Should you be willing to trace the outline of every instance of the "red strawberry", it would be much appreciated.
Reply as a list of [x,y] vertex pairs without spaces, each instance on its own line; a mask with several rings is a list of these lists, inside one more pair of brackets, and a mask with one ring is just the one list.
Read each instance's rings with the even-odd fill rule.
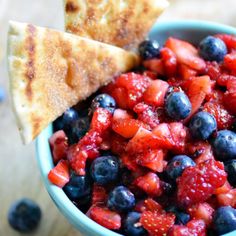
[[114,120],[123,119],[132,119],[133,117],[132,113],[131,115],[127,110],[120,109],[116,109],[114,112],[112,119],[112,123]]
[[227,54],[224,58],[224,66],[230,71],[234,73],[236,73],[236,54],[235,52],[231,52],[233,53]]
[[165,73],[168,77],[172,77],[176,75],[177,67],[177,59],[175,53],[170,49],[166,47],[163,47],[160,52],[161,56],[164,66]]
[[146,175],[138,177],[135,181],[135,185],[136,185],[150,196],[160,196],[162,192],[160,184],[160,180],[158,176],[155,174],[151,172],[150,172],[146,174]]
[[155,80],[157,79],[157,73],[149,70],[147,70],[143,72],[143,76],[149,77],[150,79]]
[[136,162],[136,156],[127,154],[126,153],[121,156],[122,164],[128,169],[135,172],[139,169],[141,169],[141,168]]
[[96,206],[95,206],[91,209],[90,214],[91,219],[92,219],[99,224],[107,228],[112,230],[116,230],[120,228],[121,226],[121,218],[119,214],[115,212],[109,210],[109,209]]
[[179,64],[181,65],[178,65],[178,73],[180,77],[184,80],[186,80],[192,77],[195,77],[197,75],[197,71],[192,69],[189,67],[183,64]]
[[222,193],[217,195],[217,200],[219,205],[222,206],[230,206],[234,208],[236,207],[236,189],[233,189],[231,190],[226,193]]
[[228,111],[224,108],[224,106],[218,103],[214,102],[208,102],[204,104],[203,110],[208,112],[214,116],[216,120],[217,124],[217,128],[220,130],[225,129],[229,129],[231,126],[234,120],[232,115],[230,115]]
[[125,151],[127,144],[127,140],[121,136],[113,132],[110,137],[111,141],[111,151],[115,154],[120,155]]
[[214,80],[218,80],[218,79],[221,75],[222,73],[220,65],[217,62],[213,61],[214,62],[207,61],[206,64],[205,74],[209,76],[210,78],[210,79]]
[[140,222],[142,225],[148,232],[150,236],[162,236],[167,234],[169,230],[174,224],[175,218],[174,214],[170,213],[162,213],[147,211],[146,211],[142,213],[140,220]]
[[119,107],[123,109],[127,109],[129,108],[128,99],[128,93],[125,88],[119,87],[115,87],[109,94],[114,98],[118,106]]
[[159,212],[159,213],[163,212],[162,206],[154,200],[151,198],[147,198],[147,199],[139,201],[135,206],[135,209],[134,210],[138,212],[146,212],[144,211]]
[[172,50],[176,55],[177,57],[177,61],[182,64],[184,64],[188,66],[193,69],[200,71],[204,70],[206,65],[204,60],[200,58],[200,57],[196,48],[191,44],[185,41],[170,37],[166,42],[165,46]]
[[212,160],[208,160],[200,163],[196,166],[186,168],[183,173],[179,178],[177,182],[178,187],[177,198],[180,205],[185,206],[189,206],[200,202],[204,202],[214,194],[215,189],[221,187],[225,183],[227,175],[224,170],[224,165],[220,162]]
[[232,49],[236,49],[236,37],[234,35],[224,34],[218,34],[216,35],[215,36],[215,37],[220,38],[222,40],[223,40],[227,47],[230,52]]
[[150,105],[156,106],[161,107],[159,106],[164,106],[164,101],[165,95],[167,91],[169,86],[167,82],[160,80],[154,80],[150,82],[150,85],[149,85],[144,93],[143,98],[144,102]]
[[163,61],[160,59],[152,59],[148,60],[145,60],[143,63],[144,67],[151,71],[156,72],[158,76],[159,75],[165,75],[165,70]]
[[48,178],[50,182],[56,185],[61,188],[62,188],[66,185],[65,184],[69,182],[69,177],[70,179],[69,173],[69,169],[68,162],[65,160],[61,160],[48,174]]
[[108,110],[99,107],[99,108],[96,109],[93,115],[91,123],[91,129],[93,129],[97,131],[102,133],[103,132],[107,130],[111,125],[112,115]]
[[161,149],[153,149],[155,150],[150,150],[144,153],[138,154],[136,158],[136,163],[140,165],[148,168],[155,172],[163,172],[164,169],[167,164],[166,160],[165,162],[164,159],[165,154],[164,151]]
[[58,130],[60,131],[56,131],[50,138],[49,141],[53,158],[54,163],[56,163],[60,160],[64,158],[66,158],[67,154],[68,144],[68,139],[64,131],[62,130]]
[[215,192],[216,195],[224,193],[222,194],[224,194],[229,192],[232,188],[232,187],[228,181],[226,181],[224,185],[216,189]]
[[105,188],[99,185],[95,184],[93,185],[92,198],[92,205],[101,204],[105,204],[107,200],[107,193]]
[[[231,82],[235,83],[234,81],[236,80],[236,76],[225,74],[221,74],[217,79],[216,81],[219,86],[225,86],[225,87],[227,86],[230,91],[230,87],[232,86],[229,86]],[[234,87],[235,89],[235,84]]]
[[236,93],[234,92],[226,92],[224,95],[224,104],[226,108],[232,115],[236,115]]
[[186,92],[189,98],[192,105],[192,109],[191,113],[187,119],[188,120],[194,113],[198,111],[198,110],[202,104],[207,94],[211,92],[211,82],[209,76],[201,76],[199,77],[195,77],[188,81],[185,82],[187,82],[185,86],[183,85],[183,88]]
[[209,226],[211,224],[213,216],[214,210],[209,204],[205,202],[206,203],[199,203],[188,208],[187,211],[190,214],[191,218],[191,219],[202,220],[204,221],[207,226]]

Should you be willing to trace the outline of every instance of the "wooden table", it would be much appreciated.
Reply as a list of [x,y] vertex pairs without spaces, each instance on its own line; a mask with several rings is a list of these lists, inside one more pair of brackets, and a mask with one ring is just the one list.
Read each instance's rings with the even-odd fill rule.
[[[42,207],[43,217],[40,226],[36,232],[27,235],[38,236],[71,236],[80,235],[64,218],[59,212],[51,200],[42,183],[36,163],[35,158],[35,154],[34,143],[27,146],[22,145],[17,131],[13,115],[10,109],[9,96],[6,101],[0,104],[0,236],[14,236],[21,235],[9,227],[7,220],[7,212],[11,203],[17,199],[23,197],[33,198]],[[0,0],[0,30],[0,55],[5,49],[7,26],[8,19],[30,22],[38,25],[56,28],[63,29],[63,15],[61,3],[62,0],[56,0],[52,1],[44,0],[33,1],[27,0]],[[172,0],[172,5],[163,15],[160,20],[181,19],[201,19],[212,20],[236,26],[236,17],[234,13],[236,6],[235,0],[206,0],[199,4],[200,0]],[[6,58],[0,62],[0,86],[7,88],[8,79],[6,71]],[[227,11],[223,10],[226,5]]]

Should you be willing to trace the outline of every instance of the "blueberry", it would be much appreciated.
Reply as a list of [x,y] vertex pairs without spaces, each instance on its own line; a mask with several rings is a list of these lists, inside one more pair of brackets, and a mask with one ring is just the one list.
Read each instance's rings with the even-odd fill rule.
[[10,225],[16,230],[23,233],[28,233],[36,229],[41,219],[41,211],[38,205],[33,201],[29,199],[24,198],[20,200],[19,200],[12,205],[9,210],[8,215],[8,220]]
[[191,135],[196,139],[203,140],[207,140],[216,129],[217,128],[217,124],[214,116],[213,116],[207,112],[201,111],[203,112],[199,112],[193,116],[190,122],[189,126]]
[[141,216],[141,214],[137,212],[129,212],[127,215],[127,216],[124,221],[124,229],[125,235],[130,236],[142,236],[147,235],[147,233],[145,229],[140,225],[139,220]]
[[228,180],[231,185],[235,187],[236,187],[236,159],[232,159],[234,160],[230,160],[225,163],[225,169],[227,173],[228,177]]
[[199,45],[199,55],[204,59],[208,61],[215,61],[219,62],[223,61],[224,57],[227,53],[227,48],[225,44],[221,39],[213,37],[214,36],[208,36],[202,40]]
[[126,212],[132,209],[135,205],[135,198],[133,193],[129,191],[129,189],[123,186],[120,186],[116,187],[109,193],[108,200],[107,204],[110,209],[115,210],[122,212]]
[[190,114],[191,110],[191,104],[186,94],[182,92],[173,92],[166,98],[165,107],[167,114],[173,119],[179,121],[177,120],[181,120],[185,118]]
[[74,109],[72,108],[68,108],[70,109],[67,109],[64,113],[62,117],[62,121],[64,126],[69,126],[77,120],[78,120],[79,116],[78,117],[78,112]]
[[69,143],[72,144],[76,143],[86,134],[89,129],[90,125],[90,120],[88,116],[84,116],[86,117],[81,117],[74,121],[71,125],[66,131],[67,134],[69,139]]
[[62,120],[62,116],[58,117],[53,123],[53,128],[54,132],[59,131],[57,130],[62,130],[64,127],[63,121]]
[[216,210],[213,216],[213,227],[219,235],[225,234],[232,231],[236,230],[236,209],[233,208],[229,206],[223,206],[225,207],[221,207]]
[[189,157],[185,155],[178,155],[169,161],[169,162],[165,170],[165,172],[169,180],[174,181],[183,173],[184,169],[191,166],[195,166],[196,165],[194,161]]
[[166,209],[167,212],[171,212],[175,214],[176,218],[175,219],[175,224],[179,225],[183,225],[187,224],[187,223],[190,219],[190,215],[182,211],[178,208],[175,206],[168,206]]
[[88,176],[80,176],[76,175],[73,173],[70,178],[70,181],[65,185],[63,189],[68,198],[73,201],[77,201],[80,199],[87,197],[91,192],[91,185]]
[[92,112],[96,110],[95,109],[99,107],[104,108],[111,112],[113,114],[116,107],[116,103],[114,99],[114,98],[109,95],[104,93],[105,94],[101,94],[97,96],[92,100],[91,107]]
[[218,132],[216,137],[213,141],[213,150],[216,156],[219,160],[225,161],[236,158],[236,133],[233,132],[228,130],[222,130]]
[[139,46],[139,53],[142,58],[142,59],[146,60],[147,59],[158,58],[160,55],[160,47],[158,42],[154,40],[146,40],[142,42]]
[[92,164],[90,169],[90,173],[94,181],[99,184],[103,185],[114,182],[118,179],[119,165],[119,163],[116,157],[112,156],[103,156],[95,159]]

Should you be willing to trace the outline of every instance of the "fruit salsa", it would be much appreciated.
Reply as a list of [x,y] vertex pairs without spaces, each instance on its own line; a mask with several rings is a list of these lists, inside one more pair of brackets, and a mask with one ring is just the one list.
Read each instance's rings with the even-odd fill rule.
[[172,37],[168,38],[162,48],[156,40],[147,40],[140,44],[139,49],[142,65],[131,72],[118,76],[113,82],[102,88],[95,95],[67,111],[54,122],[54,133],[49,141],[55,166],[48,174],[49,181],[62,188],[70,200],[90,218],[104,227],[127,236],[153,235],[188,236],[219,235],[236,230],[236,98],[236,36],[221,34],[206,37],[197,45]]

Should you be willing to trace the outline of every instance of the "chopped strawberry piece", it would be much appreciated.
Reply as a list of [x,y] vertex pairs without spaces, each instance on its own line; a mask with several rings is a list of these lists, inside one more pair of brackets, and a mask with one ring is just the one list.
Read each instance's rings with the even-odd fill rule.
[[198,77],[195,77],[188,81],[188,86],[182,88],[186,91],[192,106],[192,110],[187,120],[196,112],[197,112],[200,107],[202,104],[207,94],[211,92],[211,82],[209,76],[202,76]]
[[224,58],[224,66],[230,71],[236,73],[236,54],[234,51],[233,53],[227,54]]
[[132,171],[136,172],[137,170],[141,168],[136,162],[136,156],[132,155],[124,154],[121,156],[122,163],[126,168]]
[[183,80],[186,80],[190,78],[191,77],[195,77],[197,75],[197,71],[192,69],[189,67],[183,64],[179,64],[181,65],[178,65],[178,73],[181,78],[183,78]]
[[92,198],[92,205],[99,204],[97,203],[101,204],[105,204],[107,200],[107,198],[108,196],[105,188],[97,184],[95,184],[93,185]]
[[166,47],[163,47],[160,52],[163,63],[164,64],[164,68],[165,72],[168,77],[172,77],[176,75],[177,67],[177,59],[175,53],[170,49]]
[[127,109],[129,108],[128,101],[128,93],[125,88],[119,87],[115,87],[109,94],[114,98],[118,106],[123,109]]
[[218,204],[221,206],[232,206],[234,209],[236,206],[236,189],[231,189],[233,190],[228,191],[230,192],[218,194],[217,197]]
[[227,193],[232,189],[232,187],[228,181],[226,181],[224,185],[216,189],[215,192],[216,195],[224,193],[222,194]]
[[234,92],[226,92],[224,95],[224,104],[226,108],[232,115],[236,115],[236,93]]
[[222,40],[223,40],[227,47],[229,51],[234,50],[236,49],[236,37],[234,35],[224,34],[218,34],[216,35],[215,36],[215,37],[220,38]]
[[204,104],[203,110],[208,112],[214,116],[216,120],[217,124],[217,126],[218,130],[227,129],[229,129],[231,126],[234,120],[233,116],[229,114],[229,113],[224,107],[224,106],[218,103],[214,102],[209,102]]
[[125,138],[132,138],[137,132],[140,127],[145,125],[140,121],[135,119],[118,119],[114,120],[113,118],[112,128],[115,132]]
[[103,208],[96,206],[91,209],[90,214],[91,219],[92,219],[99,224],[107,228],[112,230],[116,230],[120,228],[121,226],[121,216],[117,213],[110,210],[106,208]]
[[183,206],[189,206],[201,202],[205,202],[214,193],[215,189],[219,188],[225,183],[227,175],[224,170],[224,165],[220,162],[212,160],[207,160],[209,161],[202,162],[196,166],[186,168],[183,173],[179,178],[177,182],[178,190],[177,194],[178,202]]
[[198,220],[203,220],[208,227],[211,224],[213,216],[214,210],[209,204],[205,202],[206,203],[199,203],[188,208],[187,211],[190,215],[192,220],[193,219]]
[[191,220],[185,225],[187,226],[175,225],[169,230],[168,236],[206,236],[206,226],[203,220]]
[[61,160],[53,169],[52,168],[48,174],[48,178],[50,182],[56,185],[61,188],[63,188],[64,187],[66,183],[68,183],[70,178],[69,173],[69,168],[68,161],[64,160]]
[[224,92],[219,90],[213,90],[212,93],[206,95],[206,99],[205,97],[206,102],[210,102],[215,103],[223,104]]
[[143,75],[150,78],[150,79],[155,80],[157,79],[157,73],[149,70],[147,70],[143,72]]
[[136,163],[140,165],[148,168],[156,172],[163,172],[164,169],[167,164],[166,160],[165,162],[164,159],[165,154],[164,151],[161,149],[157,149],[153,150],[150,150],[144,153],[138,154],[136,158]]
[[184,64],[195,70],[201,71],[205,69],[206,65],[205,61],[198,55],[198,52],[196,48],[191,44],[185,41],[170,37],[166,42],[165,46],[172,50],[176,55],[178,63]]
[[107,130],[111,125],[112,115],[108,110],[99,107],[99,108],[96,109],[93,115],[93,117],[91,123],[91,129],[93,129],[97,131],[102,133],[103,132]]
[[236,92],[236,76],[230,76],[227,81],[226,86],[228,91],[234,93],[232,92]]
[[164,106],[164,101],[165,95],[169,87],[168,83],[164,81],[160,80],[154,80],[150,82],[150,85],[149,85],[144,93],[143,98],[144,102],[150,105],[157,106]]
[[206,65],[205,74],[209,76],[211,78],[209,79],[216,80],[221,76],[221,69],[220,65],[216,62],[215,61],[211,62],[209,61],[205,63],[207,64]]
[[163,61],[160,59],[149,59],[151,60],[147,60],[143,62],[144,67],[152,71],[157,73],[157,75],[165,75],[165,70]]
[[112,119],[112,121],[120,119],[132,119],[133,117],[130,113],[125,110],[121,109],[116,109],[114,112]]
[[128,143],[126,139],[119,135],[115,133],[112,133],[110,137],[111,139],[111,151],[115,154],[120,155],[125,151],[127,144]]
[[140,221],[142,225],[148,232],[150,236],[162,236],[167,234],[169,230],[174,224],[175,218],[174,214],[170,213],[161,213],[148,211],[144,211],[141,216]]
[[50,137],[49,142],[51,149],[52,154],[54,163],[56,163],[60,160],[64,158],[66,158],[67,154],[68,146],[68,139],[64,131],[62,130],[58,130],[60,131],[57,131]]
[[[225,86],[225,87],[227,86],[230,91],[231,86],[231,82],[233,84],[236,79],[236,76],[225,74],[221,74],[217,79],[216,81],[219,86]],[[235,84],[233,87],[235,91]]]
[[146,211],[157,212],[162,212],[162,206],[157,202],[151,198],[146,198],[148,199],[144,200],[144,204]]
[[160,180],[158,176],[155,174],[151,172],[150,172],[146,174],[146,175],[138,177],[135,181],[135,185],[136,185],[150,196],[160,196],[162,192],[160,184]]

